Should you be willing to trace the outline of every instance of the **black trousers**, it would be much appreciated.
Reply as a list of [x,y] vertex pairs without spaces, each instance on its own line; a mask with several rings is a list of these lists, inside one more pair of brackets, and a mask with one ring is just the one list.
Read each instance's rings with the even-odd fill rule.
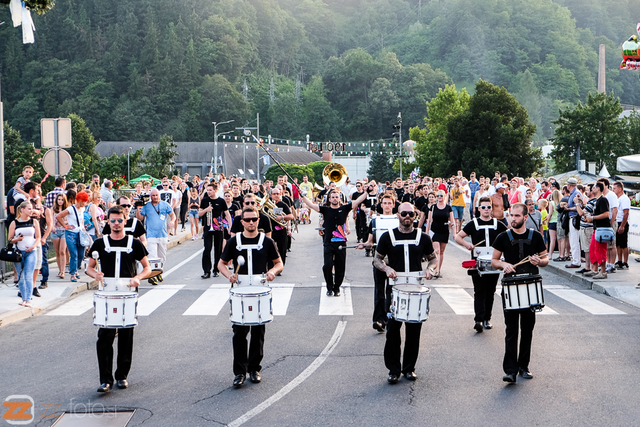
[[117,366],[115,373],[115,380],[126,380],[131,367],[132,358],[134,328],[122,328],[116,329],[100,328],[98,331],[98,339],[96,345],[99,369],[101,383],[114,384],[113,367],[113,344],[117,331],[118,335],[118,343]]
[[[202,257],[202,267],[205,274],[209,273],[213,270],[214,273],[218,273],[218,263],[221,257],[223,238],[224,236],[222,230],[214,231],[210,229],[204,232],[204,251]],[[213,267],[211,261],[211,251],[213,246],[214,252],[214,262]]]
[[374,301],[373,322],[380,322],[384,325],[386,325],[388,318],[387,313],[389,312],[390,302],[391,287],[388,283],[387,275],[383,272],[374,267],[373,266],[374,290]]
[[500,274],[486,274],[482,276],[476,273],[471,275],[474,287],[474,306],[475,316],[474,321],[479,322],[487,321],[491,320],[493,304],[494,302],[494,295]]
[[[389,374],[398,375],[414,372],[419,352],[420,335],[422,323],[411,323],[399,322],[392,318],[389,318],[387,327],[386,341],[384,351],[384,357],[385,365],[389,371]],[[405,340],[403,360],[401,365],[401,337],[400,330],[403,323],[405,326]]]
[[[283,263],[283,265],[286,264],[287,251],[288,247],[288,241],[289,237],[286,231],[280,231],[278,232],[272,232],[272,238],[276,244],[279,254]],[[269,260],[270,269],[272,266],[272,260]]]
[[188,204],[181,204],[180,207],[180,222],[182,226],[183,227],[184,227],[186,222],[187,222],[187,214],[189,209],[188,208]]
[[[259,372],[262,368],[260,364],[263,358],[264,353],[263,349],[264,345],[265,329],[265,325],[252,326],[234,325],[232,326],[234,334],[232,339],[234,359],[233,362],[233,369],[234,375],[245,374],[248,372],[257,371]],[[251,332],[250,344],[247,352],[247,334]]]
[[362,211],[356,215],[355,223],[356,229],[356,233],[358,241],[362,242],[366,242],[368,238],[368,229],[366,219],[366,214]]
[[[342,245],[346,245],[346,242],[330,242],[324,244],[324,259],[323,272],[328,292],[329,291],[337,291],[339,290],[344,278],[346,262],[346,250],[342,249],[337,249]],[[335,279],[333,272],[335,267]]]
[[[535,321],[535,313],[530,308],[518,310],[505,310],[504,315],[506,327],[505,348],[505,354],[503,362],[503,369],[506,374],[517,374],[519,369],[528,369],[530,360],[532,338]],[[519,328],[521,332],[519,351],[518,350],[518,338]]]

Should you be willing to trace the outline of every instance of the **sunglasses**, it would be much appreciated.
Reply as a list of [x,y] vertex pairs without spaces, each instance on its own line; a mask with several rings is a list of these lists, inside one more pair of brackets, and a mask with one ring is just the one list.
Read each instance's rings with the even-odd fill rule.
[[113,224],[118,223],[123,223],[124,221],[124,219],[120,218],[118,219],[110,219],[109,222]]
[[249,202],[244,202],[244,205],[254,205],[257,203],[254,201],[247,201]]
[[479,210],[480,209],[486,210],[491,209],[491,206],[479,206]]
[[442,198],[445,196],[443,195],[436,195],[437,198]]
[[242,221],[249,222],[256,222],[260,219],[256,217],[252,217],[250,218],[242,218]]
[[411,218],[415,217],[415,212],[413,211],[404,211],[400,212],[400,214],[402,217],[406,217],[409,216]]
[[121,206],[121,207],[125,208],[129,208],[132,206],[129,204],[123,204],[119,206]]

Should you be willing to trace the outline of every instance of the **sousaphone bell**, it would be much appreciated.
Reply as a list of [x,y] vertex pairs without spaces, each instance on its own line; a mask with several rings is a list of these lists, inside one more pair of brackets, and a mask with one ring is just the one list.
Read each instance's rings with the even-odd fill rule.
[[347,177],[347,172],[346,168],[342,165],[338,163],[330,163],[325,166],[322,173],[323,177],[323,182],[327,185],[331,182],[335,183],[337,187],[341,187],[346,181]]

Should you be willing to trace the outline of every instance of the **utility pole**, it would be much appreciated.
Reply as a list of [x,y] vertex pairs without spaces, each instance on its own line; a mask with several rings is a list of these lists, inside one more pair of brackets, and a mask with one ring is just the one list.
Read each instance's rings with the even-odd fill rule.
[[403,176],[402,165],[403,161],[402,148],[402,121],[401,112],[399,112],[397,118],[397,120],[396,125],[393,125],[394,133],[392,133],[392,136],[398,136],[399,144],[400,149],[398,158],[400,162],[400,177],[402,180]]
[[235,120],[228,120],[230,121],[220,122],[211,122],[214,126],[214,175],[217,175],[218,173],[217,165],[218,161],[218,137],[217,126],[220,125],[230,123],[234,121]]
[[[251,137],[252,133],[251,130],[256,130],[256,136],[259,142],[259,114],[258,112],[256,117],[257,123],[257,127],[249,127],[247,126],[235,128],[237,130],[242,130],[245,137]],[[259,164],[257,164],[256,167],[258,170],[256,173],[258,181],[260,181],[259,173]],[[245,152],[243,156],[244,166],[242,166],[246,169],[246,152]],[[246,145],[243,137],[243,149],[246,151]],[[256,149],[260,148],[256,143]],[[257,156],[259,163],[259,152]],[[245,171],[245,176],[247,175]]]

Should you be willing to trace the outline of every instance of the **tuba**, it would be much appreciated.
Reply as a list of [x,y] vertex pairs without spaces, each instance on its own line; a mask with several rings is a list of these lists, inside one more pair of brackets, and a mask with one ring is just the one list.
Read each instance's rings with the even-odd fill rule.
[[330,163],[325,166],[322,174],[325,185],[329,185],[329,182],[334,182],[338,188],[346,182],[347,177],[347,173],[346,168],[342,165],[338,163]]
[[274,203],[267,197],[262,198],[255,196],[259,211],[265,215],[282,227],[286,227],[287,221],[278,221],[273,211],[276,207]]

